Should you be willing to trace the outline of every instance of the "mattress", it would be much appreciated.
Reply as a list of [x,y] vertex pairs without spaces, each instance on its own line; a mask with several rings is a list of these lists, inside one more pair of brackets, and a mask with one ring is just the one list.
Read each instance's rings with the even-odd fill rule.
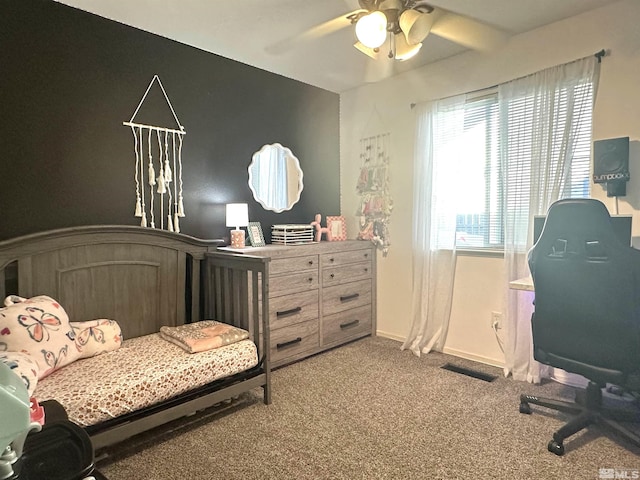
[[34,394],[38,401],[54,399],[61,403],[67,411],[70,420],[84,427],[97,424],[160,402],[219,379],[247,370],[258,363],[257,348],[251,340],[244,340],[222,347],[194,354],[188,353],[180,347],[161,338],[159,334],[152,334],[123,341],[119,349],[90,358],[79,360],[59,370],[39,381]]

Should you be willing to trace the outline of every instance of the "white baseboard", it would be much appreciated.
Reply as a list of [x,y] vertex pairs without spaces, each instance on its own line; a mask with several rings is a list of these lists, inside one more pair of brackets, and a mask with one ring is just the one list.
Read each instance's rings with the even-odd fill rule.
[[451,348],[444,346],[443,353],[474,361],[485,364],[501,368],[504,368],[504,360],[499,360],[470,353]]
[[[492,366],[500,368],[504,368],[504,360],[500,360],[478,355],[463,351],[447,347],[444,346],[443,353]],[[383,331],[378,330],[375,335],[404,343],[405,338],[399,335]]]
[[381,337],[390,339],[398,341],[403,343],[405,341],[405,337],[402,337],[396,334],[391,333],[378,330],[377,329],[376,334],[376,335]]

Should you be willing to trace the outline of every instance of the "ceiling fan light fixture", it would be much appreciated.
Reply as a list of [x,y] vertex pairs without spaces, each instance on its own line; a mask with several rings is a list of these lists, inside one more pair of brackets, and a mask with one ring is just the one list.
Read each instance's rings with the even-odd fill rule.
[[422,46],[422,43],[410,44],[406,41],[405,36],[401,33],[395,35],[395,59],[399,61],[404,61],[408,60],[416,55],[420,50]]
[[380,47],[385,41],[387,37],[387,19],[384,13],[380,11],[375,11],[371,13],[363,16],[356,22],[355,30],[357,39],[365,46],[372,49]]
[[412,45],[420,43],[427,37],[431,30],[434,20],[434,15],[430,13],[422,13],[414,9],[407,9],[400,14],[399,24],[407,42]]

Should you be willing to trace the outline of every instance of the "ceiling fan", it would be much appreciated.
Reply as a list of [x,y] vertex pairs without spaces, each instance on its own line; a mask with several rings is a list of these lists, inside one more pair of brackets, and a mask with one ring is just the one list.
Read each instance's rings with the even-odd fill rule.
[[361,9],[346,16],[355,27],[357,41],[354,46],[359,50],[373,58],[378,58],[381,49],[386,41],[390,45],[386,56],[401,61],[407,60],[417,54],[427,36],[431,33],[472,49],[486,51],[494,48],[506,39],[505,32],[478,21],[431,5],[421,0],[358,0]]
[[[507,38],[507,34],[501,30],[474,19],[434,6],[422,0],[357,0],[361,8],[318,25],[298,35],[283,40],[266,48],[271,54],[278,54],[304,42],[319,38],[355,24],[357,41],[354,46],[359,50],[374,59],[393,59],[402,61],[411,58],[420,50],[422,43],[429,34],[433,34],[474,50],[487,51],[495,48]],[[373,36],[375,40],[370,42],[368,36]],[[388,50],[383,46],[386,42],[389,46]]]

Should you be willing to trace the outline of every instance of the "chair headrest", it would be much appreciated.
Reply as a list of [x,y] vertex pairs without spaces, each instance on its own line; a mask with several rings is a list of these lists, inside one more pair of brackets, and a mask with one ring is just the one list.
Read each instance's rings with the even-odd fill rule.
[[564,246],[563,252],[586,253],[599,255],[602,251],[603,245],[620,244],[618,237],[612,227],[610,215],[605,205],[597,199],[564,199],[553,203],[549,209],[542,233],[535,247],[540,246],[542,251],[548,252],[557,250],[560,239]]

